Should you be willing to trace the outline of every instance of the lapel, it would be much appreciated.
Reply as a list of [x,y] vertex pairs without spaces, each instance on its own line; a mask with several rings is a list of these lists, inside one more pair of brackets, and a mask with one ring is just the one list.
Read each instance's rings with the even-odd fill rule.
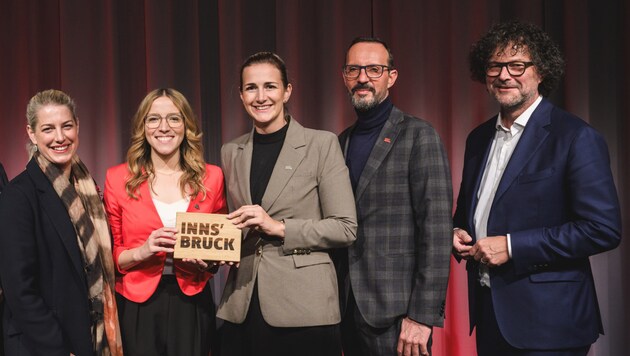
[[[471,141],[470,154],[465,164],[471,166],[472,172],[466,172],[464,179],[467,185],[466,190],[472,195],[471,199],[467,199],[468,204],[467,211],[471,212],[468,216],[468,225],[474,227],[474,213],[478,200],[478,193],[483,175],[496,131],[496,124],[497,116],[494,116],[480,127],[479,138],[475,140]],[[474,236],[474,228],[470,235]]]
[[[190,200],[189,205],[186,211],[187,212],[199,212],[201,209],[201,205],[205,203],[208,203],[213,200],[211,196],[209,191],[207,191],[206,194],[206,198],[204,201],[200,200],[204,197],[202,192],[197,193],[197,194],[194,198]],[[211,207],[212,210],[215,207]]]
[[352,134],[356,126],[356,123],[346,129],[339,135],[339,139],[340,147],[342,148],[344,160],[347,156],[347,151],[349,144],[349,139],[348,139]]
[[151,194],[149,181],[147,178],[139,187],[140,199],[132,201],[141,206],[139,210],[145,212],[144,216],[146,225],[149,226],[153,226],[162,227],[163,223],[160,217],[154,202]]
[[5,171],[4,168],[0,162],[0,193],[5,185],[8,183],[8,179]]
[[548,136],[549,130],[545,127],[551,124],[551,112],[554,106],[546,100],[544,98],[532,114],[514,151],[507,165],[497,189],[493,202],[493,204],[498,201],[501,197],[512,184],[526,165],[529,160],[537,154],[539,149]]
[[[245,203],[242,205],[251,205],[250,178],[251,163],[253,151],[253,137],[254,129],[252,129],[249,135],[244,143],[239,143],[235,154],[234,163],[231,173],[235,178],[229,179],[237,184],[229,187],[230,194],[234,196],[233,201],[241,201]],[[237,206],[231,208],[235,209],[240,208]],[[238,193],[236,195],[232,189],[233,189]]]
[[268,212],[299,166],[304,158],[306,150],[302,148],[306,146],[305,130],[298,122],[291,118],[288,124],[289,125],[284,143],[277,160],[268,184],[262,199],[261,205],[264,210]]
[[205,200],[202,192],[197,193],[196,197],[192,197],[186,212],[214,212],[217,210],[216,201],[216,196],[217,192],[213,189],[212,190],[208,189],[209,172],[206,166],[204,168],[206,175],[204,178],[203,182],[206,186],[206,193]]
[[[34,159],[31,159],[27,166],[27,171],[29,175],[34,183],[41,204],[43,213],[48,215],[57,235],[63,244],[70,258],[75,269],[81,278],[85,278],[82,259],[78,244],[76,232],[70,219],[66,208],[62,201],[57,194],[52,185]],[[46,235],[50,235],[49,231]]]
[[[387,121],[386,122],[377,139],[359,179],[356,190],[356,203],[360,200],[366,188],[391,150],[395,143],[400,130],[400,125],[404,118],[404,114],[394,106]],[[388,142],[384,141],[387,137]],[[346,140],[346,146],[349,140]]]

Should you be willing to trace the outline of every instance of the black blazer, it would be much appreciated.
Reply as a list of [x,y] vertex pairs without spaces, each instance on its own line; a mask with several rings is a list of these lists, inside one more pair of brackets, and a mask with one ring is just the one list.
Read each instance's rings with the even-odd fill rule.
[[94,355],[90,330],[91,320],[89,311],[87,285],[76,234],[66,209],[49,181],[35,161],[31,160],[24,171],[7,185],[0,196],[0,224],[3,230],[0,236],[0,276],[3,283],[5,298],[4,324],[5,350],[8,355],[60,355],[67,356],[72,353],[78,356]]
[[[4,187],[8,182],[7,176],[5,171],[4,168],[0,162],[0,194],[1,192]],[[2,311],[4,307],[3,300],[4,299],[1,287],[1,283],[0,286],[0,320],[2,315]],[[3,338],[0,338],[0,356],[4,355],[4,347]],[[0,333],[2,333],[2,329],[1,322],[0,323]]]
[[0,162],[0,193],[2,192],[3,188],[8,182],[7,176],[5,171],[4,168]]

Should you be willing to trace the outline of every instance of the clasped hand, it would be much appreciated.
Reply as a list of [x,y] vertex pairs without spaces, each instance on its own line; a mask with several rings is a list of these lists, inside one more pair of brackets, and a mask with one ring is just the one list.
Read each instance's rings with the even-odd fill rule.
[[465,230],[459,229],[455,229],[453,233],[453,252],[456,256],[467,260],[471,259],[491,267],[500,266],[509,260],[506,236],[493,236],[480,239],[473,245],[467,245],[472,242],[472,238]]

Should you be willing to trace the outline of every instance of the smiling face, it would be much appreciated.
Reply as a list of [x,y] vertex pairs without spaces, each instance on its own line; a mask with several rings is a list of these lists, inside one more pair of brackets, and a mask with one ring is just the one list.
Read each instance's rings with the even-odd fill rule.
[[[535,66],[527,67],[521,76],[513,76],[509,74],[506,67],[501,68],[500,74],[495,77],[486,76],[486,85],[488,91],[500,105],[502,114],[508,117],[508,119],[515,119],[530,106],[532,105],[539,96],[538,87],[542,80],[541,76],[538,73]],[[510,43],[504,48],[497,48],[488,63],[502,63],[518,61],[523,62],[532,62],[527,47],[517,47]]]
[[283,84],[281,74],[279,69],[269,63],[257,63],[245,67],[242,72],[242,86],[240,96],[246,111],[252,117],[257,132],[262,133],[271,133],[275,132],[283,127],[285,123],[284,105],[289,99],[291,94],[292,88],[290,83],[285,89]]
[[67,106],[49,104],[41,107],[37,112],[35,126],[27,125],[27,132],[32,143],[37,146],[38,151],[48,160],[59,167],[63,172],[69,175],[72,159],[77,150],[79,142],[78,131],[79,133],[79,124],[74,118]]
[[[369,78],[364,70],[360,70],[359,77],[350,79],[344,76],[343,79],[352,101],[353,106],[358,110],[365,111],[375,107],[383,101],[389,95],[388,91],[394,84],[397,78],[398,71],[394,69],[384,70],[383,75],[377,78]],[[388,66],[388,51],[382,44],[374,42],[360,42],[355,44],[348,50],[346,60],[346,65],[362,66],[373,65]]]
[[[148,143],[151,147],[151,155],[156,158],[158,157],[166,161],[173,157],[179,158],[179,148],[183,141],[186,129],[184,123],[176,127],[172,127],[174,121],[174,117],[182,117],[181,113],[170,98],[166,96],[161,96],[154,100],[145,119],[145,137]],[[151,128],[147,126],[147,117],[154,121],[157,117],[160,125],[155,128]]]

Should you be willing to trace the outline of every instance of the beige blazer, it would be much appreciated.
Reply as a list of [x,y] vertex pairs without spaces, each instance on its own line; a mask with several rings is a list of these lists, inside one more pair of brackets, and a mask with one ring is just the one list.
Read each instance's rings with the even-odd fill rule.
[[[257,278],[260,304],[265,322],[276,327],[297,327],[335,324],[340,322],[339,302],[335,269],[328,253],[329,249],[348,246],[355,240],[357,227],[355,205],[347,168],[336,136],[330,132],[306,129],[293,119],[289,119],[287,135],[262,200],[262,206],[272,218],[285,221],[285,242],[262,240],[257,231],[244,229],[240,267],[231,269],[217,316],[225,320],[239,324],[245,320],[254,285]],[[253,131],[222,146],[222,163],[226,180],[228,207],[230,211],[251,203],[250,184],[250,172],[253,144]]]

